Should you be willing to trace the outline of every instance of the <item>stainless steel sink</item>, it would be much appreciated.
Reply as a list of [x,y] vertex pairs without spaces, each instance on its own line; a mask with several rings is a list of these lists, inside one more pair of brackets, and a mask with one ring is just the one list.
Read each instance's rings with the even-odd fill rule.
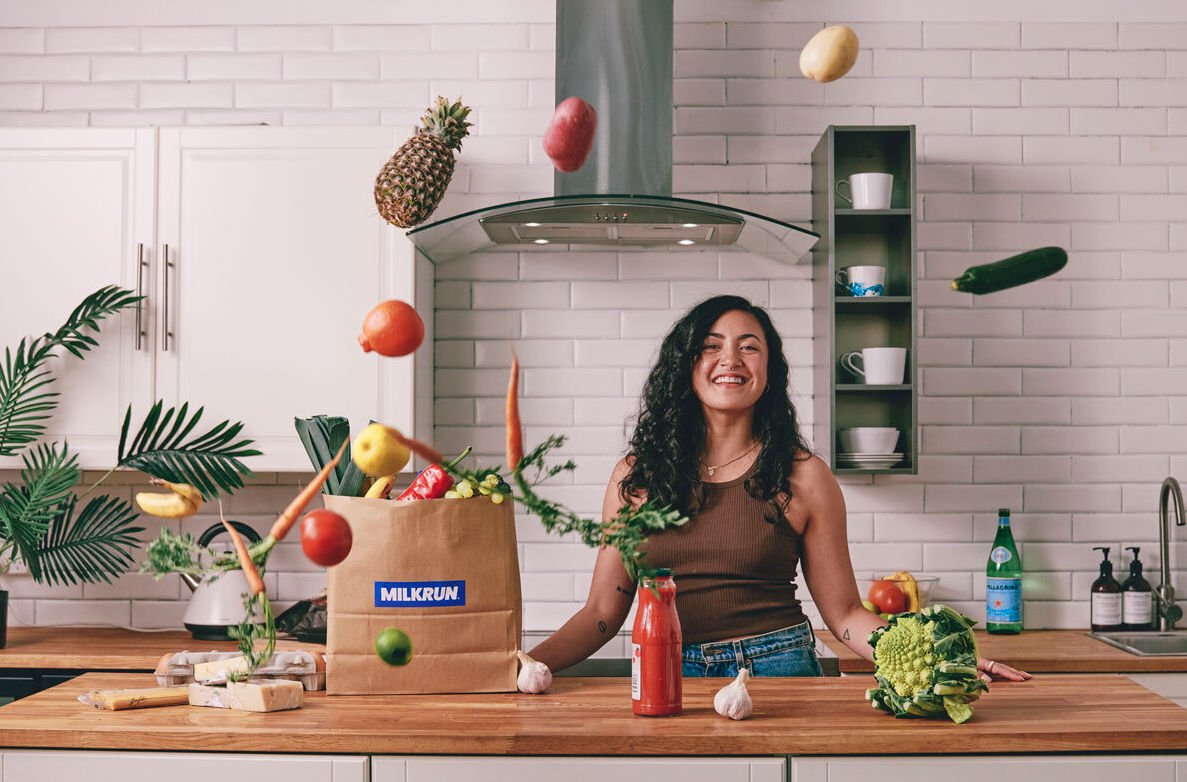
[[1138,656],[1187,656],[1187,631],[1149,632],[1109,632],[1105,633],[1089,632],[1088,636]]

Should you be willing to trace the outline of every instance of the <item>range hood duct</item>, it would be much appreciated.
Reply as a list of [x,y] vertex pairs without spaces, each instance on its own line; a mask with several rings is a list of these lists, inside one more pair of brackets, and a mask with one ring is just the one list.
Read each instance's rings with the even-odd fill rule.
[[589,158],[578,172],[554,172],[554,195],[483,208],[413,229],[408,234],[418,249],[436,263],[486,250],[549,251],[586,246],[599,248],[740,251],[757,253],[791,264],[803,258],[819,238],[814,232],[754,213],[714,203],[672,197],[673,0],[557,0],[555,102],[577,95],[597,110],[598,124]]

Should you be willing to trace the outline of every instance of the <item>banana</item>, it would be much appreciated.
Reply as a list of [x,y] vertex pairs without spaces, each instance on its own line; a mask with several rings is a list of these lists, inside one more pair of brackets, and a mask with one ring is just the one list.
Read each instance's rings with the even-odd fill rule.
[[395,474],[381,477],[375,479],[371,486],[365,494],[365,498],[371,498],[388,499],[396,478]]
[[167,518],[184,518],[195,514],[201,508],[203,500],[200,491],[191,485],[182,483],[173,483],[156,478],[152,478],[151,483],[169,488],[171,493],[141,492],[137,493],[135,499],[141,510],[150,515]]
[[908,599],[908,605],[907,610],[911,612],[918,612],[921,607],[921,603],[919,591],[917,583],[912,574],[906,571],[899,571],[887,577],[888,580],[893,580]]

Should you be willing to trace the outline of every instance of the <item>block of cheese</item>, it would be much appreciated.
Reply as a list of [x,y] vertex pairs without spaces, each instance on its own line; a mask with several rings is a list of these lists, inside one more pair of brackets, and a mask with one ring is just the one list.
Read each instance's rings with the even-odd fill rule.
[[183,687],[165,687],[134,689],[91,690],[77,699],[98,709],[111,710],[119,710],[172,705],[182,705],[187,703],[187,688]]
[[[325,678],[325,663],[323,654],[303,650],[274,652],[268,660],[251,673],[252,678],[294,679],[298,681],[308,690],[324,689]],[[193,666],[193,680],[203,684],[220,684],[227,681],[234,675],[248,673],[247,659],[239,655],[196,662]]]
[[233,709],[241,711],[268,712],[298,708],[302,705],[304,688],[299,681],[266,679],[241,682],[228,682],[225,687],[208,686],[195,683],[189,686],[188,701],[191,705]]

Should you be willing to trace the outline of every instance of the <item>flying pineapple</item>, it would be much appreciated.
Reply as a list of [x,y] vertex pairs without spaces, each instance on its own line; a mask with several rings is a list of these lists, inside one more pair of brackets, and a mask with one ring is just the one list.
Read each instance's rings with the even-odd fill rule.
[[409,228],[425,221],[437,207],[449,184],[455,167],[454,150],[459,150],[471,124],[465,120],[472,110],[458,102],[450,103],[445,97],[439,97],[421,118],[422,127],[402,145],[385,165],[376,179],[374,194],[379,213],[388,222],[399,227]]

